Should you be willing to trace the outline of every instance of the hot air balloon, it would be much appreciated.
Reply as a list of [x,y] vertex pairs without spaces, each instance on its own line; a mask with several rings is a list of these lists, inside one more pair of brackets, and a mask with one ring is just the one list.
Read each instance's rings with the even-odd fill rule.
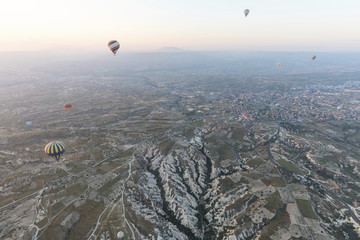
[[29,127],[33,124],[32,123],[31,121],[27,121],[26,123]]
[[249,13],[249,9],[245,9],[244,12],[245,17],[247,17],[247,16]]
[[312,104],[316,101],[313,99],[311,99],[310,102]]
[[118,50],[120,46],[119,42],[115,40],[112,40],[108,42],[108,46],[110,50],[114,53],[114,57],[115,55]]
[[280,65],[279,61],[277,64],[278,68]]
[[65,151],[65,146],[62,142],[56,141],[54,141],[47,144],[44,149],[45,153],[53,158],[57,161],[59,161],[59,160]]
[[122,239],[124,236],[124,232],[123,231],[119,231],[117,234],[117,238]]
[[312,60],[315,60],[316,56],[314,54],[312,57]]
[[72,106],[71,104],[64,104],[64,108],[69,111],[71,111],[69,110],[73,107]]

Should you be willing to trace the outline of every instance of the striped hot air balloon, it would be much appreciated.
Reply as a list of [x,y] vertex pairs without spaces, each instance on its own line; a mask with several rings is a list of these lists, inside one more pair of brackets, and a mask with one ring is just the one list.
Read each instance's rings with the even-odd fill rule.
[[71,111],[69,110],[73,107],[72,106],[71,104],[64,104],[64,108],[69,111]]
[[108,42],[108,46],[109,48],[114,54],[115,55],[118,50],[120,46],[119,42],[115,40],[112,40]]
[[44,149],[45,153],[53,158],[57,161],[59,161],[59,160],[65,151],[65,146],[62,142],[56,141],[54,141],[47,144]]

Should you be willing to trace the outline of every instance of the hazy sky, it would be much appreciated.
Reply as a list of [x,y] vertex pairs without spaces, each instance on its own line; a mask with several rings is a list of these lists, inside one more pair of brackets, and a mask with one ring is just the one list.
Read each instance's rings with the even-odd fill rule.
[[[173,46],[191,50],[240,50],[305,51],[360,51],[360,0],[354,0],[106,0],[27,0],[7,1],[0,2],[0,51],[79,48],[98,50],[105,48],[108,41],[114,39],[118,40],[121,45],[121,50],[152,50],[166,46]],[[246,19],[242,13],[245,8],[250,9],[250,14]]]

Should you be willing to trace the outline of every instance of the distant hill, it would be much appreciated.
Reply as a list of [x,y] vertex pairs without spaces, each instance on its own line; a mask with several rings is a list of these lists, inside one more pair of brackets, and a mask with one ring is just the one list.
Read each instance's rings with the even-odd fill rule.
[[185,50],[180,48],[174,47],[164,47],[159,49],[156,51],[165,52],[184,52]]

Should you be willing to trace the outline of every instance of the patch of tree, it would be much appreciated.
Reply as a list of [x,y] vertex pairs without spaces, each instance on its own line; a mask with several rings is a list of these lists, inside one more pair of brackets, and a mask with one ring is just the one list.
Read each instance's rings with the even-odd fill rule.
[[335,238],[336,239],[341,239],[356,240],[360,239],[360,235],[356,232],[354,227],[353,224],[349,223],[344,223],[338,228],[334,228],[333,235]]
[[333,179],[335,174],[331,172],[326,170],[326,168],[322,167],[316,169],[316,173],[326,179]]

